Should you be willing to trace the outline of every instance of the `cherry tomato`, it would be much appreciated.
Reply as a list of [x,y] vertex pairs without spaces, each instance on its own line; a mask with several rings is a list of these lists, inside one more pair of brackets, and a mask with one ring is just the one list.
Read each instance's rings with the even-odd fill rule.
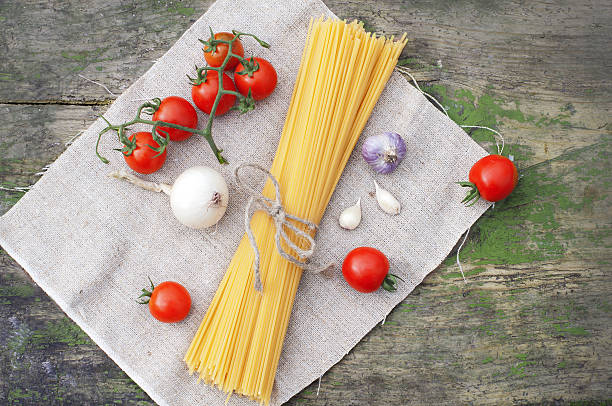
[[463,202],[468,202],[473,201],[472,204],[480,197],[491,202],[496,202],[505,198],[513,191],[518,181],[518,172],[512,161],[505,157],[500,155],[489,155],[482,158],[475,163],[470,170],[469,175],[469,182],[459,182],[463,186],[471,188]]
[[134,141],[135,138],[136,147],[129,156],[124,155],[124,159],[130,168],[135,171],[142,174],[150,174],[160,169],[163,165],[166,159],[167,152],[166,148],[161,155],[149,147],[149,145],[156,148],[160,146],[153,138],[151,132],[136,132],[129,137],[130,141]]
[[[218,73],[215,71],[208,71],[206,81],[198,85],[194,85],[192,88],[192,98],[196,106],[201,110],[207,114],[211,113],[213,105],[219,89]],[[236,96],[232,94],[226,94],[221,97],[221,99],[214,115],[217,116],[227,113],[234,104],[236,100]],[[223,73],[223,89],[228,90],[235,91],[236,89],[232,80],[226,73]]]
[[[218,43],[215,52],[204,52],[204,56],[208,64],[212,67],[220,67],[228,54],[229,45],[224,43]],[[232,49],[232,53],[244,57],[244,52],[243,45],[239,39],[238,39],[233,42]],[[229,41],[235,38],[233,34],[226,32],[219,32],[214,35],[214,38],[220,40],[225,40]],[[239,61],[236,57],[232,57],[228,62],[224,69],[225,70],[232,70],[237,65]]]
[[[195,108],[186,99],[176,96],[171,96],[162,100],[158,109],[152,116],[153,121],[159,120],[189,128],[197,128],[198,117]],[[182,141],[188,139],[193,133],[183,130],[160,126],[158,129],[160,130],[159,135],[163,137],[168,133],[172,141]]]
[[385,255],[380,251],[371,247],[359,247],[349,252],[344,261],[342,267],[342,272],[345,279],[350,286],[359,292],[368,293],[376,291],[382,285],[387,290],[392,291],[396,290],[396,280],[397,276],[389,273],[389,262]]
[[261,100],[269,96],[273,91],[277,84],[277,74],[273,66],[267,60],[260,58],[252,58],[259,66],[259,68],[251,74],[248,73],[242,74],[239,73],[246,70],[242,63],[238,64],[235,71],[234,78],[238,91],[246,97],[250,88],[253,100]]
[[155,286],[151,283],[151,291],[142,288],[142,293],[139,298],[149,298],[139,302],[142,304],[148,304],[150,312],[157,320],[167,323],[178,322],[182,320],[188,315],[191,305],[191,298],[186,288],[177,282],[167,281]]

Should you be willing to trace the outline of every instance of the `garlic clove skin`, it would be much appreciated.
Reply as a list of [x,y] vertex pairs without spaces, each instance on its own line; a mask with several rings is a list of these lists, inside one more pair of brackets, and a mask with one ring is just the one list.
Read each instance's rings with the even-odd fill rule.
[[361,212],[360,197],[356,204],[347,208],[343,210],[339,217],[339,223],[341,227],[348,230],[352,230],[356,228],[360,224],[361,220]]
[[401,209],[401,205],[399,201],[388,191],[379,186],[375,180],[374,182],[376,190],[376,198],[379,205],[382,210],[387,213],[392,215],[396,215],[400,213]]

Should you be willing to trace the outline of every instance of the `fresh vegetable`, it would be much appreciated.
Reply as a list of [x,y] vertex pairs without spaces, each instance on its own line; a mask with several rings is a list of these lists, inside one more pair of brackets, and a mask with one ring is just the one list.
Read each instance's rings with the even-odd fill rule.
[[387,213],[392,215],[396,215],[400,213],[401,209],[401,205],[399,201],[388,191],[379,186],[375,180],[374,182],[376,190],[376,198],[379,205],[382,210]]
[[354,229],[360,224],[361,220],[361,212],[360,197],[356,204],[347,208],[343,210],[339,218],[339,223],[341,227],[350,230]]
[[170,197],[171,208],[175,216],[180,222],[189,227],[199,229],[209,227],[217,223],[223,216],[227,207],[229,194],[227,185],[221,174],[210,168],[202,166],[196,166],[186,170],[175,180]]
[[[152,121],[162,121],[179,125],[179,126],[188,127],[193,129],[197,129],[198,118],[195,108],[186,99],[176,96],[171,96],[162,100],[157,110],[152,117]],[[172,141],[182,141],[187,139],[194,133],[175,128],[160,126],[156,128],[163,136],[168,135]]]
[[143,174],[150,174],[160,169],[166,160],[167,152],[165,148],[159,153],[160,145],[154,140],[151,132],[138,132],[131,135],[129,138],[130,143],[128,147],[129,151],[124,151],[124,158],[129,167],[136,172]]
[[199,166],[186,169],[176,180],[172,186],[145,181],[124,171],[111,172],[109,176],[127,181],[147,190],[164,193],[170,196],[170,203],[173,214],[181,223],[191,228],[200,229],[215,225],[223,216],[227,207],[229,196],[227,184],[221,174],[211,168]]
[[[234,103],[237,98],[239,103],[234,108],[243,113],[254,109],[254,100],[250,95],[246,97],[236,91],[231,80],[227,75],[220,75],[233,57],[244,62],[244,58],[233,51],[234,44],[242,37],[253,37],[261,46],[269,49],[270,45],[251,34],[236,31],[232,31],[233,37],[229,40],[218,38],[214,39],[216,46],[223,44],[227,45],[227,55],[219,67],[207,66],[195,69],[197,76],[193,78],[189,77],[195,88],[206,82],[207,76],[214,76],[217,80],[217,92],[212,97],[206,94],[205,110],[209,110],[209,118],[204,129],[199,130],[160,120],[155,121],[142,118],[142,113],[153,115],[160,106],[161,101],[157,98],[143,104],[139,108],[133,120],[117,125],[113,125],[102,116],[101,118],[107,123],[107,127],[100,131],[96,144],[96,154],[103,163],[109,163],[109,161],[99,153],[99,146],[102,135],[111,130],[116,131],[120,141],[124,146],[124,153],[130,149],[130,142],[125,132],[128,127],[135,124],[143,124],[152,126],[153,139],[159,144],[159,152],[164,150],[171,137],[162,131],[157,131],[158,127],[178,129],[203,136],[207,141],[219,163],[224,164],[228,162],[221,154],[222,150],[217,147],[212,136],[212,126],[214,117],[227,111]],[[227,90],[228,86],[235,90]]]
[[378,173],[385,174],[392,172],[399,164],[406,154],[406,145],[400,135],[394,132],[384,132],[384,133],[368,137],[365,141],[362,148],[362,155],[365,161]]
[[342,271],[344,278],[351,287],[360,292],[367,293],[376,291],[381,285],[385,290],[392,291],[396,290],[397,279],[402,279],[397,276],[389,273],[389,262],[385,255],[380,251],[371,247],[360,247],[350,251],[344,260],[342,267]]
[[[231,52],[240,57],[244,57],[244,49],[240,40],[236,38],[232,33],[226,32],[221,32],[214,34],[211,29],[211,38],[207,41],[199,40],[205,45],[204,54],[205,59],[209,66],[214,67],[221,67],[228,54],[229,48],[229,42],[233,41],[232,49]],[[239,60],[235,57],[231,57],[224,67],[224,70],[232,71],[239,62]],[[226,41],[228,42],[221,42],[218,40]]]
[[122,151],[125,155],[131,153],[132,149],[136,147],[126,135],[126,130],[131,126],[135,124],[143,124],[152,126],[152,137],[159,147],[148,146],[157,152],[164,152],[170,139],[169,134],[160,135],[161,133],[157,131],[158,127],[172,128],[194,133],[203,136],[207,141],[214,153],[220,163],[228,163],[221,154],[222,151],[217,147],[212,137],[211,130],[212,122],[209,118],[209,124],[206,129],[199,130],[159,120],[155,121],[142,118],[142,114],[154,115],[161,103],[160,98],[155,98],[144,103],[138,108],[135,119],[117,125],[113,125],[102,116],[101,118],[107,123],[107,127],[100,131],[96,144],[96,154],[103,163],[108,164],[109,160],[99,154],[99,146],[102,135],[111,130],[117,132],[119,140],[123,145]]
[[254,100],[262,100],[269,96],[273,91],[277,84],[277,74],[271,63],[262,58],[253,57],[238,64],[235,70],[234,78],[238,91],[246,97],[250,91]]
[[[219,76],[217,71],[208,71],[203,80],[198,84],[194,84],[192,88],[192,98],[196,106],[205,113],[210,115],[212,111],[216,101],[217,94],[219,90]],[[222,95],[214,113],[215,116],[223,115],[232,108],[236,100],[236,94],[227,93]],[[223,90],[235,92],[236,88],[230,77],[225,73],[223,73]]]
[[191,305],[191,298],[186,288],[176,282],[169,281],[163,282],[156,286],[153,283],[149,278],[151,285],[151,291],[143,288],[138,303],[144,304],[148,304],[151,315],[161,322],[170,323],[182,321],[188,315]]
[[518,181],[518,172],[513,162],[509,159],[501,155],[492,154],[484,157],[477,161],[472,167],[469,172],[469,182],[458,182],[461,186],[470,188],[462,202],[470,206],[476,203],[480,197],[491,202],[496,202],[509,196],[515,187]]

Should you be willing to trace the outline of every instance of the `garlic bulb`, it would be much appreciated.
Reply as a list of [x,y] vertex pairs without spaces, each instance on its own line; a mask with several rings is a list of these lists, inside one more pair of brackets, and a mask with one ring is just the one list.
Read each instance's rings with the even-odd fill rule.
[[376,190],[376,198],[378,203],[382,210],[391,215],[396,215],[400,213],[401,209],[401,204],[391,193],[384,189],[380,187],[376,181],[374,181],[375,186]]
[[368,137],[363,144],[362,151],[362,155],[365,161],[378,173],[385,174],[392,172],[399,164],[406,154],[406,145],[399,134],[392,132],[384,132],[384,133]]
[[360,224],[361,220],[361,214],[360,197],[356,204],[345,209],[341,212],[339,219],[339,223],[341,227],[350,230],[354,229]]

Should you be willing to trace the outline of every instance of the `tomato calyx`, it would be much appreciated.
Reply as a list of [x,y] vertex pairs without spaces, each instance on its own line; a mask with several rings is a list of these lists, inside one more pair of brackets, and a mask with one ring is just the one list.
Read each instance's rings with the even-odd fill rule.
[[161,104],[161,99],[159,98],[154,98],[142,104],[139,109],[141,111],[148,115],[153,115],[159,108]]
[[210,34],[211,34],[210,39],[206,41],[201,39],[198,40],[205,46],[202,50],[206,53],[213,53],[217,52],[217,45],[221,43],[228,43],[229,41],[215,39],[215,36],[211,26],[209,26]]
[[155,286],[149,276],[148,278],[151,285],[150,291],[145,288],[144,288],[140,291],[142,291],[141,295],[137,298],[136,302],[140,304],[148,304],[155,288]]
[[204,83],[206,83],[207,79],[207,75],[209,70],[213,70],[218,71],[216,70],[218,69],[205,66],[200,68],[199,69],[197,65],[195,66],[196,70],[196,76],[197,77],[193,78],[188,75],[186,75],[189,80],[193,86],[198,86]]
[[240,75],[248,75],[249,77],[253,77],[254,72],[258,71],[260,67],[259,62],[253,57],[250,58],[245,60],[241,62],[241,64],[243,68],[240,72],[236,71],[235,74]]
[[255,102],[253,97],[252,96],[250,88],[249,91],[246,97],[241,95],[238,97],[238,104],[232,107],[232,110],[236,110],[243,114],[254,109],[255,107]]
[[465,198],[460,202],[463,203],[468,207],[469,207],[475,204],[480,198],[480,193],[476,185],[472,182],[467,181],[457,182],[456,183],[463,187],[471,188],[467,192]]
[[402,281],[404,281],[403,279],[398,276],[394,274],[388,273],[385,277],[381,286],[384,289],[390,292],[393,292],[397,290],[397,281],[398,279]]

